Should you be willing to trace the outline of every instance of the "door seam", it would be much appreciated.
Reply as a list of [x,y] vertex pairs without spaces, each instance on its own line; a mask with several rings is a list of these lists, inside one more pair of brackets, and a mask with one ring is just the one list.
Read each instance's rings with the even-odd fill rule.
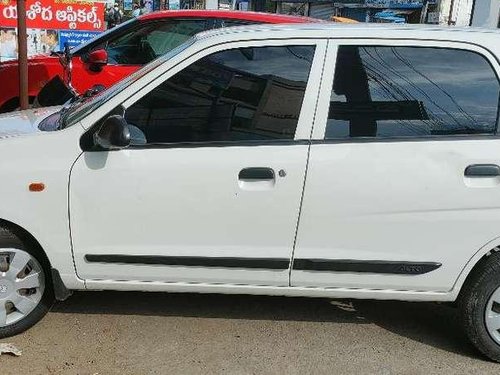
[[84,154],[84,152],[81,152],[70,167],[68,179],[67,196],[67,202],[68,224],[69,233],[70,247],[71,255],[75,272],[75,276],[83,281],[86,289],[85,279],[79,276],[78,271],[76,264],[74,246],[73,235],[71,223],[71,200],[70,196],[71,192],[71,184],[73,169],[76,164]]
[[312,138],[317,115],[317,111],[321,93],[323,85],[323,79],[325,66],[330,44],[330,42],[327,38],[326,45],[323,57],[323,61],[320,78],[320,84],[318,88],[314,112],[309,138],[309,142],[307,151],[306,162],[304,173],[301,196],[299,204],[298,212],[295,231],[293,244],[291,253],[290,258],[289,270],[288,275],[288,286],[291,287],[291,281],[294,259],[295,250],[297,242],[297,239],[300,222],[305,191],[310,157]]

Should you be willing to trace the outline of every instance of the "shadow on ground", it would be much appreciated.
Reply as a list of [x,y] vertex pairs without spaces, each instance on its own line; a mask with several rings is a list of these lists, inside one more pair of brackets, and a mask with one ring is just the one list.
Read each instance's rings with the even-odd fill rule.
[[66,301],[57,303],[51,311],[60,313],[108,314],[123,315],[166,316],[235,319],[294,321],[366,324],[374,324],[395,334],[444,350],[476,359],[484,359],[469,343],[460,325],[457,309],[448,304],[424,303],[416,303],[392,301],[344,300],[228,295],[148,293],[143,292],[104,292],[77,292]]

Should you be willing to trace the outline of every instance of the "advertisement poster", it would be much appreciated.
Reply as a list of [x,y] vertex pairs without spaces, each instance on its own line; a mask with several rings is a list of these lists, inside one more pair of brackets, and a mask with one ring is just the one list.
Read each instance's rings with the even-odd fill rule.
[[[26,16],[28,40],[28,55],[44,54],[63,49],[66,42],[72,47],[79,45],[94,37],[104,30],[105,26],[104,19],[104,3],[100,2],[73,0],[26,0]],[[0,0],[0,61],[4,61],[17,58],[17,5],[15,0]]]

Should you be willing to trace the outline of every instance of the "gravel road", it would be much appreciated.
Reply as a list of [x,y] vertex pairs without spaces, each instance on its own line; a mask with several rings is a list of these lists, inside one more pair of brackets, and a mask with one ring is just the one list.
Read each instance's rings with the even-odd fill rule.
[[417,303],[265,297],[151,293],[98,292],[78,292],[65,302],[57,303],[43,321],[22,335],[0,341],[13,343],[23,351],[22,357],[0,356],[0,371],[1,375],[14,374],[215,374],[485,374],[500,374],[500,365],[487,361],[467,341],[458,322],[457,311],[451,306],[427,303]]

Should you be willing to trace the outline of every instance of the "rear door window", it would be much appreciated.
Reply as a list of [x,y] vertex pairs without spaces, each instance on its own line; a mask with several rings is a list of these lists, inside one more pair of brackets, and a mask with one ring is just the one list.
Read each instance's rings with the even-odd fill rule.
[[370,137],[375,138],[444,136],[495,134],[497,130],[499,111],[500,85],[497,75],[488,60],[480,54],[472,51],[438,47],[368,46],[345,45],[339,47],[332,91],[325,139]]

